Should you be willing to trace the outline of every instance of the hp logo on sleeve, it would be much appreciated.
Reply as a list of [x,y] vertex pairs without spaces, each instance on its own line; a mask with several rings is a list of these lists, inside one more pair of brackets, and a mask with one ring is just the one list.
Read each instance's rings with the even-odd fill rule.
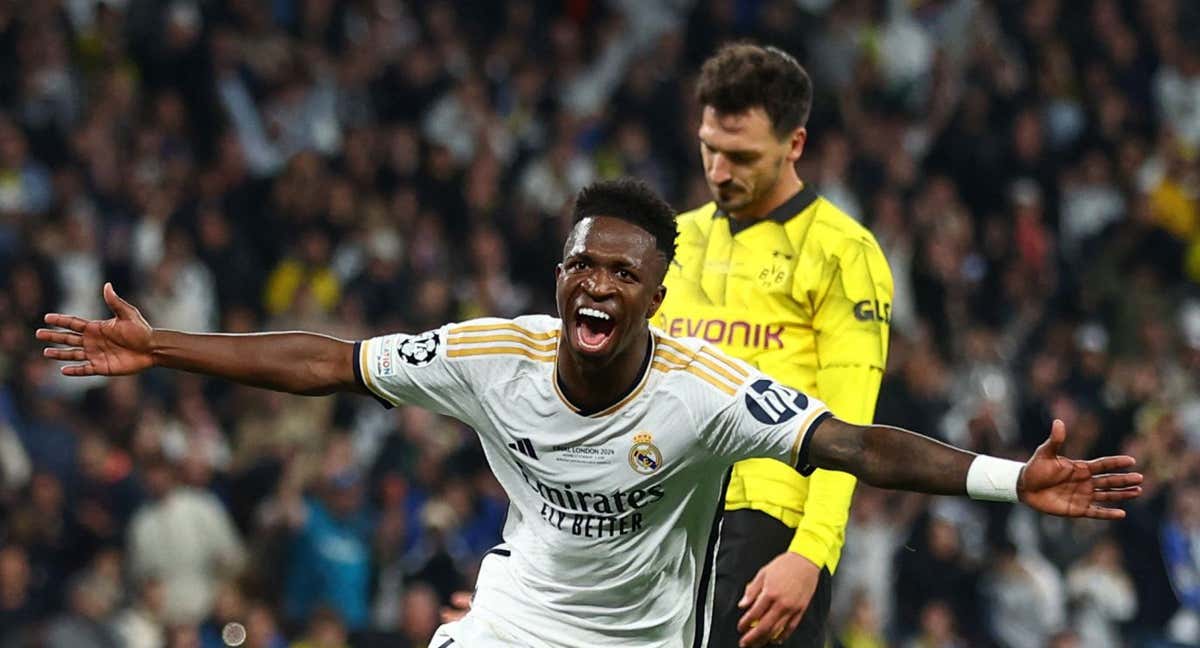
[[783,423],[793,418],[808,407],[808,399],[804,394],[779,384],[769,379],[760,379],[752,384],[745,395],[745,405],[754,418],[762,423],[771,425]]

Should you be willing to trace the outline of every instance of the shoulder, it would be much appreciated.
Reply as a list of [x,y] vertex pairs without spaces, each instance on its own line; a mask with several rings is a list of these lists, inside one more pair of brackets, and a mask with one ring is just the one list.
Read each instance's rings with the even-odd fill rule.
[[809,207],[812,214],[808,233],[807,242],[832,254],[845,253],[882,253],[876,238],[870,230],[823,196],[819,196]]
[[696,338],[675,338],[655,328],[655,349],[651,368],[664,374],[668,384],[677,383],[683,387],[685,401],[687,396],[697,396],[709,408],[716,404],[718,409],[729,399],[734,398],[738,392],[754,375],[754,370],[742,361],[732,358],[711,344]]
[[808,208],[811,212],[810,219],[794,219],[789,225],[790,234],[799,247],[801,258],[800,263],[826,269],[819,273],[802,273],[805,279],[816,280],[820,277],[828,277],[838,269],[855,273],[867,271],[882,281],[890,282],[890,269],[881,247],[871,231],[825,198],[819,197]]
[[716,203],[710,202],[699,207],[680,213],[676,219],[678,229],[681,237],[684,238],[707,231],[713,220],[716,210]]
[[677,217],[677,222],[681,223],[693,223],[698,221],[711,220],[716,210],[716,206],[715,202],[708,202],[698,207],[679,213]]
[[504,360],[513,361],[553,362],[562,325],[557,318],[543,315],[529,315],[511,319],[497,318],[482,318],[446,325],[442,334],[447,358],[460,361]]
[[503,331],[530,336],[545,336],[551,334],[556,335],[561,327],[560,319],[546,315],[526,315],[510,319],[490,317],[480,318],[449,324],[445,328],[450,335],[459,335],[475,333]]

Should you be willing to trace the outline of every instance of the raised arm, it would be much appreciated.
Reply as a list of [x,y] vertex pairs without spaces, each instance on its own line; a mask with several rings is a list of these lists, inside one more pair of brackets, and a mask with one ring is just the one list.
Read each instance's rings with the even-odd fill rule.
[[878,487],[947,495],[969,495],[977,499],[1001,501],[1020,501],[1041,512],[1061,516],[1119,519],[1124,517],[1124,510],[1109,508],[1103,504],[1131,499],[1141,494],[1142,474],[1134,472],[1122,472],[1134,466],[1136,460],[1129,456],[1105,457],[1086,461],[1069,459],[1058,454],[1066,435],[1065,424],[1056,420],[1047,439],[1024,464],[971,453],[909,431],[887,426],[858,426],[830,417],[814,430],[808,445],[808,462],[813,466],[849,472],[865,482]]
[[62,373],[69,376],[114,375],[133,374],[157,366],[210,375],[258,387],[304,395],[321,395],[341,391],[364,392],[354,377],[354,344],[324,335],[299,332],[247,334],[200,334],[154,329],[135,307],[118,296],[110,284],[105,283],[103,297],[115,316],[105,320],[90,320],[65,314],[47,314],[44,321],[54,329],[39,329],[35,334],[40,341],[64,346],[45,348],[44,355],[49,358],[74,363],[63,367]]

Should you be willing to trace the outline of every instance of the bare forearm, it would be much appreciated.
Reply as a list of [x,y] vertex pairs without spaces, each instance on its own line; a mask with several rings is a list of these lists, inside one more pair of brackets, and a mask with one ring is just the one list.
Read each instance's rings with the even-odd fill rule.
[[213,376],[267,389],[305,395],[321,395],[341,391],[358,391],[353,372],[353,344],[324,335],[299,332],[245,334],[198,334],[167,330],[155,330],[152,335],[152,353],[155,365]]
[[815,429],[809,449],[809,462],[816,467],[844,471],[855,475],[862,481],[876,487],[948,495],[962,495],[966,493],[966,475],[976,455],[914,432],[887,426],[857,426],[831,418]]

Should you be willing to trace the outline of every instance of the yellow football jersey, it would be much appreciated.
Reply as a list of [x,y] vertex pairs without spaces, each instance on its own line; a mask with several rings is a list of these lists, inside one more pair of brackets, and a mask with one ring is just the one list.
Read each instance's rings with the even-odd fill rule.
[[[680,216],[676,259],[666,274],[667,297],[654,323],[672,336],[701,337],[782,382],[824,401],[840,419],[859,424],[871,423],[886,359],[893,284],[890,270],[875,237],[863,226],[808,187],[761,220],[742,226],[710,203]],[[807,479],[780,461],[755,459],[735,464],[726,500],[726,510],[750,508],[769,514],[798,531],[790,548],[831,571],[836,570],[855,481],[849,474],[819,470]]]

